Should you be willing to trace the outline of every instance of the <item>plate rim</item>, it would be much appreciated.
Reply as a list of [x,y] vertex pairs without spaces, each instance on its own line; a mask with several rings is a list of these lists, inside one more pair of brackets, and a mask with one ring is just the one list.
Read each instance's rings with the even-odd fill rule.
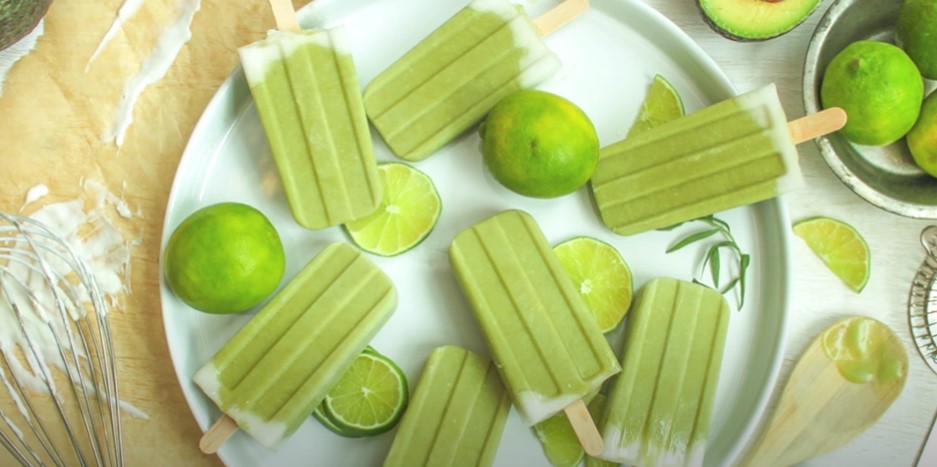
[[[164,306],[166,299],[172,295],[163,273],[164,250],[175,225],[170,223],[177,214],[181,194],[185,189],[180,182],[179,174],[195,161],[208,156],[200,153],[200,140],[218,123],[217,119],[207,118],[213,115],[225,115],[218,110],[225,105],[243,78],[240,65],[236,64],[212,96],[195,125],[176,168],[164,212],[158,262],[160,310],[171,363],[187,405],[200,429],[205,430],[211,425],[211,420],[204,421],[207,415],[196,410],[196,405],[202,405],[196,390],[182,382],[191,379],[190,375],[183,374],[181,351],[173,313]],[[774,210],[773,220],[778,222],[777,246],[782,261],[774,268],[783,285],[780,294],[777,340],[761,394],[755,400],[754,412],[742,426],[742,437],[726,455],[727,464],[734,464],[751,444],[755,429],[764,422],[767,407],[775,392],[785,353],[790,316],[792,281],[791,233],[784,226],[790,225],[790,218],[783,195],[760,203],[769,211]],[[604,0],[632,9],[655,20],[655,26],[661,26],[696,65],[706,69],[704,75],[725,97],[738,95],[737,89],[711,56],[684,31],[663,14],[647,4],[630,0]],[[338,0],[319,0],[306,5],[298,12],[301,24],[318,12],[337,8]],[[370,0],[346,0],[339,6],[352,11],[370,2]],[[217,454],[223,464],[232,465],[232,460],[222,448]],[[229,119],[237,122],[238,114],[230,114]]]

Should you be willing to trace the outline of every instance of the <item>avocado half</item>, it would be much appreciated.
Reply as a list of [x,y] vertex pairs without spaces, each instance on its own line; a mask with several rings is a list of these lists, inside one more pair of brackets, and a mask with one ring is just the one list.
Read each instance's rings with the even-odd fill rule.
[[798,26],[816,10],[822,0],[697,0],[697,4],[707,24],[718,33],[730,39],[738,41],[758,41],[770,39],[782,35]]
[[52,0],[0,0],[0,50],[4,49],[21,39],[33,30],[46,13]]

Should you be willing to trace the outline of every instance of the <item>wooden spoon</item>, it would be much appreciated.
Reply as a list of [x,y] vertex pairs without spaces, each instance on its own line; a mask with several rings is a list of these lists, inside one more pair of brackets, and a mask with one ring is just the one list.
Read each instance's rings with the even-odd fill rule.
[[[879,321],[864,317],[850,317],[836,323],[821,334],[810,346],[797,363],[783,392],[771,422],[741,465],[762,467],[792,465],[839,448],[874,424],[898,396],[905,383],[908,364],[904,347],[893,331]],[[858,342],[859,351],[844,349],[843,342]],[[874,365],[874,358],[890,363],[882,365]]]

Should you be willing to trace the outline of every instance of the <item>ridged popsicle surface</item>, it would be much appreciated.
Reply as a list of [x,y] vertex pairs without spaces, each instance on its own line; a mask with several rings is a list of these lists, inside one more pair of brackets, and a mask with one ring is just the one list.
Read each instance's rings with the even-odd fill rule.
[[338,379],[370,342],[394,311],[397,301],[396,292],[392,282],[377,266],[348,244],[336,243],[326,247],[229,340],[193,377],[194,382],[243,430],[268,447],[273,447],[294,432],[312,413]]
[[482,221],[457,235],[450,249],[450,259],[457,277],[481,327],[493,357],[520,413],[531,425],[562,410],[601,386],[605,380],[619,371],[617,359],[576,289],[559,262],[535,220],[524,211],[508,210]]
[[377,208],[383,195],[356,69],[342,29],[292,32],[271,31],[267,38],[239,49],[240,60],[288,201],[294,217],[299,224],[310,229],[318,229],[341,224],[367,216]]
[[410,161],[422,160],[481,120],[500,99],[517,90],[535,86],[552,76],[560,67],[558,59],[546,46],[521,8],[504,0],[474,0],[411,49],[367,85],[364,94],[365,107],[369,118],[390,148],[397,156]]
[[387,467],[449,466],[456,467],[482,467],[492,465],[510,409],[510,398],[502,383],[493,362],[487,358],[457,346],[448,345],[434,349],[427,360],[412,399],[397,431],[393,444],[383,465]]
[[631,465],[654,466],[700,466],[703,462],[714,400],[718,383],[730,315],[728,304],[718,292],[705,286],[674,279],[654,279],[642,287],[637,296],[634,309],[630,313],[622,359],[622,371],[615,381],[608,398],[602,431],[606,448],[601,457]]

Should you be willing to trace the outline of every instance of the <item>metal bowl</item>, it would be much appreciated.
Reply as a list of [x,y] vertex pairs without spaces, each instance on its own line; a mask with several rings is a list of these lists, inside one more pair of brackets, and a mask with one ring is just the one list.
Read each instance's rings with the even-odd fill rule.
[[[821,154],[834,173],[854,192],[875,206],[907,217],[937,219],[937,178],[930,177],[915,164],[904,138],[893,144],[881,147],[862,146],[848,142],[839,132],[816,139]],[[807,114],[821,110],[819,90],[824,71],[832,58],[852,42],[865,39],[894,43],[894,30],[901,2],[889,0],[836,0],[821,19],[810,41],[806,55],[803,78],[804,103]],[[934,82],[925,82],[925,92],[934,87]]]

